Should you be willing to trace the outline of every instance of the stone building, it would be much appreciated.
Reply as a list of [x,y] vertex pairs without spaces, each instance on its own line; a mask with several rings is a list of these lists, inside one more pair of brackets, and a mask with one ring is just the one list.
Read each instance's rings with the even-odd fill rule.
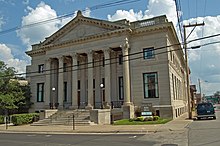
[[177,37],[173,24],[167,20],[166,16],[161,16],[139,21],[130,22],[125,19],[113,22],[84,17],[79,10],[76,17],[59,30],[38,44],[32,45],[32,50],[25,53],[32,57],[31,65],[27,66],[28,77],[30,81],[32,96],[32,101],[34,104],[31,111],[36,111],[55,108],[62,109],[75,109],[79,108],[94,109],[100,109],[105,108],[112,109],[121,109],[127,117],[132,117],[133,109],[147,109],[162,117],[174,118],[186,112],[187,108],[185,63],[182,50]]

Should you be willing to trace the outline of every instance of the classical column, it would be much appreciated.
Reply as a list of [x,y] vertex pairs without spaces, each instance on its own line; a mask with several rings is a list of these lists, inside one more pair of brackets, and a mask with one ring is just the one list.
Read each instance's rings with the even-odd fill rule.
[[129,45],[127,37],[125,41],[125,45],[124,43],[122,51],[123,55],[123,70],[124,86],[124,105],[130,105],[130,96],[131,98],[130,91],[130,76],[129,61]]
[[130,86],[130,76],[129,59],[129,45],[127,37],[125,40],[125,44],[124,44],[122,49],[123,57],[123,71],[124,87],[124,96],[123,113],[123,118],[133,118],[134,116],[134,107],[132,103],[131,105],[130,97],[131,99]]
[[86,108],[90,108],[89,109],[93,108],[93,51],[89,51],[87,55],[88,57],[88,104]]
[[45,81],[45,97],[44,95],[45,99],[45,107],[46,109],[51,108],[53,108],[49,105],[51,105],[50,103],[51,99],[49,98],[53,98],[51,96],[51,89],[52,91],[51,86],[51,73],[50,75],[51,71],[50,72],[51,68],[51,60],[50,58],[46,60],[45,63],[45,70],[44,68],[45,78],[46,78]]
[[77,101],[78,95],[78,73],[77,58],[77,53],[73,53],[72,56],[72,108],[76,109],[78,106],[78,99]]
[[[59,71],[58,75],[59,73],[58,78],[58,105],[59,103],[58,107],[62,109],[63,107],[63,101],[64,97],[63,99],[64,95],[64,83],[63,72],[63,68],[64,58],[65,57],[61,56],[57,59],[59,59]],[[56,107],[58,106],[56,105],[55,105]]]
[[110,108],[111,102],[111,69],[110,58],[110,54],[111,50],[110,49],[106,49],[107,50],[104,50],[105,66],[105,86],[104,84],[105,88],[105,96],[106,102],[104,104],[104,108]]

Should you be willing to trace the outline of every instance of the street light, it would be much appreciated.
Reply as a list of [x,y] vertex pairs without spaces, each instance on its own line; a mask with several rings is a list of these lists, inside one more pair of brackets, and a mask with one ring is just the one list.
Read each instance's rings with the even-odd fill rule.
[[54,96],[56,88],[54,86],[52,89],[53,94],[52,97],[52,101],[50,102],[52,102],[50,106],[51,106],[51,109],[53,109],[54,102],[53,104],[54,100],[54,98],[55,94]]
[[102,96],[103,91],[102,93],[102,87],[103,89],[104,85],[102,82],[100,85],[100,91],[101,95],[100,93],[101,99],[101,109],[103,109],[103,94]]

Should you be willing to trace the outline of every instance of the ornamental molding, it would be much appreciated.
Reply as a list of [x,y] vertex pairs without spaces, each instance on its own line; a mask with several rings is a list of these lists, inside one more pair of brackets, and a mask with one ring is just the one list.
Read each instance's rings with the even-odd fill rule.
[[[125,24],[120,24],[113,22],[102,20],[86,17],[84,17],[78,10],[77,16],[63,27],[59,30],[46,39],[41,45],[42,46],[48,45],[55,41],[59,38],[63,36],[65,34],[69,32],[69,30],[72,30],[76,25],[81,24],[87,24],[93,26],[98,26],[98,27],[106,29],[110,31],[115,30],[128,28],[130,26]],[[83,35],[80,33],[84,33],[83,30],[79,30],[79,35]]]

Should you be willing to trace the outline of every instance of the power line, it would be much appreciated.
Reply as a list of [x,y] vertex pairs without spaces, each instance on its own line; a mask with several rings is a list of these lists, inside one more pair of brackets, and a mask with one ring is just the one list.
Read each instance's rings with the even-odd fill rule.
[[[204,44],[197,46],[193,46],[189,48],[187,48],[188,50],[193,49],[197,49],[201,47],[201,46],[205,46],[215,44],[220,43],[220,41],[215,41],[217,42],[212,42]],[[56,71],[60,69],[64,69],[64,67],[63,67],[61,68],[60,68],[44,70],[45,73],[44,74],[34,75],[36,76],[40,76],[44,75],[54,74],[56,73],[48,73],[46,74],[46,72],[51,71]],[[158,50],[171,47],[174,46],[179,46],[183,45],[180,43],[176,43],[178,44],[174,44],[167,46],[159,47],[154,49],[154,50]],[[181,48],[177,49],[167,51],[167,50],[163,52],[159,52],[159,53],[153,55],[158,55],[171,52],[175,51],[179,51],[183,49]],[[84,68],[78,68],[74,70],[71,69],[70,71],[73,71],[86,69],[90,68],[99,67],[103,65],[101,63],[100,65],[89,67],[88,66]],[[34,71],[34,72],[21,73],[15,74],[13,75],[17,76],[26,75],[30,74],[39,73],[38,71]],[[83,63],[84,64],[80,64],[80,66],[96,63],[102,62],[104,60],[98,60],[98,61]],[[123,57],[128,56],[139,55],[137,54],[143,54],[143,51],[138,51],[140,52],[136,52],[128,55],[121,56]],[[129,62],[130,61],[140,59],[144,57],[142,55],[134,58],[129,58]],[[116,59],[120,58],[118,57],[113,57],[115,58],[105,59],[104,61]],[[112,62],[104,65],[116,64],[119,62],[117,61],[116,62]],[[70,68],[75,67],[80,67],[77,65],[73,65],[75,66],[70,66],[66,67],[66,69],[72,67]],[[8,76],[0,76],[0,78],[3,78]],[[123,60],[123,62],[128,61],[128,60]],[[63,73],[63,71],[61,72],[57,72],[59,73]]]
[[[69,17],[76,14],[76,12],[72,12],[67,14],[61,15],[60,16],[45,20],[41,21],[33,22],[33,23],[21,26],[17,26],[6,30],[0,31],[0,35],[8,33],[13,31],[20,30],[20,29],[32,27],[38,25],[44,24],[58,20],[63,19],[67,17]],[[90,7],[88,8],[92,11],[94,10],[106,8],[116,6],[132,3],[140,1],[141,0],[118,0],[118,1],[106,3],[101,4]],[[88,9],[84,9],[83,11],[82,9],[82,12],[86,12],[87,10]]]

